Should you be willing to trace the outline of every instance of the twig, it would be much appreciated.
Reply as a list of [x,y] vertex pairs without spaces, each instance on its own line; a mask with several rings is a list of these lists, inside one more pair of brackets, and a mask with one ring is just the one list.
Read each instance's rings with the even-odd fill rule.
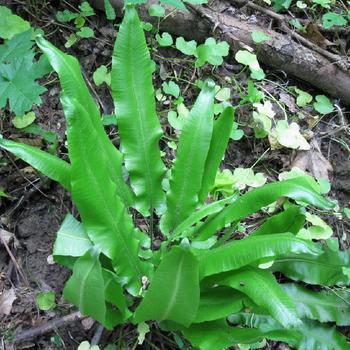
[[46,323],[37,327],[29,329],[19,333],[15,336],[15,338],[14,342],[21,342],[26,341],[44,334],[47,333],[55,328],[57,328],[72,322],[83,319],[84,318],[88,316],[84,316],[78,311],[62,317],[49,321]]
[[26,287],[30,287],[29,283],[21,268],[16,260],[16,259],[12,253],[7,243],[4,238],[3,239],[1,232],[0,234],[0,239],[5,248],[13,263],[22,279]]
[[103,326],[99,324],[92,339],[91,340],[91,346],[95,345],[99,345],[97,344],[99,343],[103,333],[104,329],[104,327]]

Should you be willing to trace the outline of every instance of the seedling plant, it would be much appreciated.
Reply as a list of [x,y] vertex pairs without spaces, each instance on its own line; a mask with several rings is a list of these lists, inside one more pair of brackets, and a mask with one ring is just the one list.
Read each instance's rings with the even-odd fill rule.
[[[119,30],[112,57],[111,86],[120,141],[119,148],[111,142],[104,130],[99,110],[85,83],[77,59],[58,49],[42,37],[37,37],[36,42],[58,75],[61,85],[61,102],[67,122],[68,162],[34,147],[1,138],[0,145],[70,191],[79,213],[79,219],[68,213],[58,232],[53,252],[54,260],[73,271],[64,289],[64,297],[84,314],[92,317],[108,329],[127,323],[138,325],[138,329],[146,329],[155,322],[164,330],[180,335],[195,348],[206,350],[221,350],[236,345],[243,347],[256,346],[264,339],[282,341],[297,349],[349,349],[349,341],[334,327],[350,325],[349,292],[349,255],[329,241],[331,233],[325,223],[312,216],[312,211],[325,212],[333,209],[336,204],[323,196],[320,185],[309,176],[294,173],[285,180],[267,184],[259,176],[251,181],[260,181],[259,187],[245,193],[239,185],[238,190],[223,196],[212,195],[218,170],[232,131],[234,108],[228,104],[214,118],[215,84],[211,79],[203,82],[198,98],[182,123],[175,158],[169,170],[165,166],[159,145],[163,132],[157,115],[152,77],[154,67],[136,9],[129,5]],[[240,221],[272,205],[276,209],[270,217],[255,227],[249,235],[238,229]],[[136,225],[141,214],[147,222],[149,227]],[[169,85],[163,87],[178,97],[177,90]]]

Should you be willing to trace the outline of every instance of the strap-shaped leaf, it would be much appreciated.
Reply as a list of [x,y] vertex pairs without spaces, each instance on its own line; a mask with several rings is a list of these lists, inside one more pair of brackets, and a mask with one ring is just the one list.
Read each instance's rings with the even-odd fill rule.
[[216,174],[226,150],[232,129],[233,122],[234,116],[234,111],[233,107],[229,106],[222,113],[219,117],[214,123],[213,132],[209,150],[205,165],[202,182],[202,187],[199,194],[199,201],[204,202],[212,186],[214,185]]
[[177,239],[181,237],[186,237],[190,236],[191,230],[192,232],[191,226],[200,222],[204,218],[211,215],[215,214],[224,208],[226,204],[234,202],[238,197],[237,195],[232,195],[232,196],[210,204],[204,206],[190,215],[190,216],[179,224],[176,228],[173,233],[172,239]]
[[281,327],[274,319],[267,315],[262,315],[258,313],[238,313],[229,317],[229,321],[234,324],[244,325],[248,327],[254,327],[257,332],[260,332],[260,336],[275,341],[282,341],[289,344],[293,348],[305,350],[345,350],[349,348],[349,344],[341,333],[337,332],[336,328],[321,324],[315,321],[307,320],[303,320],[303,324],[300,328],[288,329],[282,329]]
[[71,190],[70,181],[70,165],[66,162],[62,160],[57,157],[50,154],[35,147],[28,145],[4,139],[0,136],[0,147],[10,152],[16,156],[29,164],[34,168],[41,172],[46,176],[55,181],[59,182],[63,187],[69,191]]
[[[77,306],[83,314],[91,316],[98,321],[103,324],[106,328],[111,330],[121,319],[119,310],[114,310],[111,306],[106,304],[106,295],[104,291],[105,287],[105,280],[102,267],[100,263],[98,254],[89,251],[77,260],[73,269],[73,274],[66,284],[64,291],[64,297],[69,301]],[[119,286],[120,291],[114,295],[124,298],[125,299],[121,291],[121,287]],[[123,301],[122,301],[118,302],[120,306]],[[106,282],[110,283],[107,278]]]
[[293,205],[286,209],[286,210],[267,219],[257,230],[250,234],[251,236],[255,235],[274,234],[272,233],[289,232],[295,234],[297,234],[304,225],[305,221],[305,215],[302,211],[301,207]]
[[198,239],[205,240],[211,237],[216,232],[224,227],[228,224],[242,219],[258,211],[262,208],[272,203],[281,197],[288,197],[297,200],[325,209],[330,209],[334,207],[334,204],[321,196],[310,185],[310,180],[302,177],[298,177],[293,179],[272,183],[248,192],[243,195],[233,203],[204,223],[198,230],[197,234],[199,235]]
[[326,248],[325,252],[322,255],[314,256],[307,254],[302,254],[298,255],[290,254],[278,257],[272,266],[272,270],[281,272],[288,277],[297,281],[302,281],[309,284],[323,285],[327,286],[340,285],[350,285],[350,280],[343,272],[343,268],[350,266],[350,257],[348,251],[342,251],[334,252]]
[[116,109],[116,116],[118,124],[118,128],[121,138],[121,149],[124,155],[126,167],[129,173],[131,185],[137,197],[136,208],[145,215],[153,208],[160,209],[164,203],[165,196],[161,184],[165,171],[165,167],[161,159],[159,142],[162,132],[156,111],[154,91],[152,83],[152,74],[153,68],[146,42],[145,36],[136,9],[127,5],[123,21],[120,27],[114,49],[111,81],[112,93]]
[[133,201],[133,197],[132,193],[124,181],[122,173],[122,155],[109,139],[104,130],[99,110],[89,92],[81,73],[78,61],[72,56],[66,54],[59,50],[46,40],[40,37],[36,40],[38,45],[47,57],[52,67],[57,73],[59,77],[62,90],[61,96],[64,96],[72,101],[75,100],[83,106],[86,112],[85,117],[89,118],[91,123],[94,127],[97,136],[94,141],[94,146],[101,154],[105,154],[108,158],[108,170],[111,177],[117,186],[117,193],[127,205],[131,205]]
[[350,325],[350,294],[349,290],[341,291],[342,290],[337,291],[333,290],[327,291],[315,292],[293,283],[282,284],[284,290],[294,301],[297,308],[297,311],[300,318],[307,318],[320,321],[321,322],[334,322],[339,326],[346,326]]
[[188,249],[180,247],[174,247],[163,259],[155,273],[153,278],[143,300],[135,313],[135,318],[137,322],[142,322],[148,320],[155,320],[159,321],[168,320],[173,321],[186,327],[192,323],[196,316],[198,308],[200,295],[199,288],[198,263],[197,259]]
[[270,271],[251,268],[246,268],[244,269],[230,273],[221,279],[219,276],[215,283],[231,287],[245,294],[258,305],[264,307],[270,314],[273,317],[286,328],[291,327],[296,327],[301,325],[301,321],[298,316],[295,304],[286,292],[282,288]]
[[117,194],[116,184],[111,180],[108,167],[109,161],[107,154],[101,154],[95,144],[98,135],[85,108],[76,101],[62,96],[61,100],[65,110],[68,123],[68,130],[67,134],[69,146],[69,156],[71,160],[72,188],[72,197],[77,206],[86,230],[93,243],[102,249],[102,252],[112,260],[117,273],[121,277],[126,278],[128,291],[135,296],[141,288],[141,278],[149,273],[148,269],[149,265],[139,259],[138,255],[140,240],[136,239],[136,230],[133,224],[132,218],[127,212],[122,200]]
[[199,306],[197,314],[194,323],[199,323],[216,320],[224,318],[233,313],[235,313],[241,310],[243,306],[243,295],[236,291],[229,288],[215,287],[201,293]]
[[203,174],[212,136],[213,126],[213,120],[214,90],[215,84],[211,81],[207,81],[204,86],[192,109],[188,118],[185,123],[180,137],[175,161],[171,171],[170,183],[170,189],[167,195],[167,210],[165,214],[162,218],[161,227],[164,233],[166,234],[173,230],[194,211],[198,202],[198,195],[202,185]]
[[[287,337],[287,332],[291,332],[284,329],[268,333],[258,329],[233,327],[228,324],[225,319],[220,320],[190,325],[192,326],[182,330],[183,333],[193,346],[195,346],[202,350],[220,350],[227,349],[232,346],[240,344],[252,344],[260,341],[265,337],[271,339],[282,340]],[[294,336],[299,336],[295,331]]]
[[217,248],[205,251],[197,250],[200,269],[200,274],[201,278],[207,276],[241,268],[260,259],[270,257],[277,257],[288,252],[299,254],[305,253],[313,255],[318,255],[323,252],[315,243],[298,238],[289,233],[282,233],[284,234],[265,235],[249,237],[241,240],[236,240]]

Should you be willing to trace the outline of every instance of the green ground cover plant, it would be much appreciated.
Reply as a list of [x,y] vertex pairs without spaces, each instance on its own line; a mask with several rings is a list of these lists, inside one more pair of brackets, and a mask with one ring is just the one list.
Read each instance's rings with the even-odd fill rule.
[[[136,9],[127,5],[114,47],[110,80],[120,141],[119,149],[112,143],[105,132],[99,110],[88,90],[76,59],[58,49],[42,37],[37,37],[37,43],[58,75],[61,85],[61,100],[67,123],[68,162],[34,147],[0,138],[0,145],[70,191],[80,216],[79,220],[69,213],[57,234],[53,255],[56,262],[73,270],[64,290],[64,298],[109,329],[127,323],[133,323],[143,330],[155,322],[164,330],[180,334],[195,348],[206,350],[222,350],[234,345],[256,348],[265,339],[282,341],[297,349],[349,349],[348,340],[334,327],[350,325],[349,290],[349,254],[332,243],[328,226],[311,214],[331,211],[335,206],[334,202],[323,196],[321,186],[311,176],[295,174],[285,180],[266,184],[245,193],[237,191],[212,202],[211,193],[217,181],[217,173],[231,134],[234,120],[234,108],[228,104],[215,118],[215,81],[209,80],[204,82],[196,102],[182,123],[175,159],[167,170],[159,144],[163,132],[157,115],[152,77],[154,67]],[[240,221],[271,205],[278,208],[274,215],[260,223],[250,235],[236,234]],[[148,230],[138,228],[135,218],[143,215]],[[176,89],[168,85],[163,88],[178,96]],[[162,240],[159,247],[154,244],[155,238]]]

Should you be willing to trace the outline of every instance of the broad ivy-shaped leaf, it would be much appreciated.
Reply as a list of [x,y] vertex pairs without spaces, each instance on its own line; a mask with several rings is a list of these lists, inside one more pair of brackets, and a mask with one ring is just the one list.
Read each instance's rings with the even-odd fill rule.
[[[99,254],[95,251],[88,251],[75,262],[72,276],[68,281],[64,289],[64,297],[69,301],[78,306],[83,314],[91,316],[105,326],[106,328],[111,330],[121,320],[118,316],[118,310],[114,310],[112,307],[106,304],[106,297],[104,291],[105,282],[102,267],[99,260]],[[120,292],[119,296],[125,298]]]
[[22,32],[26,31],[30,29],[30,24],[17,15],[12,14],[11,10],[4,6],[0,6],[0,38],[6,39],[10,39],[14,37],[16,35]]
[[287,197],[323,208],[330,209],[335,205],[318,194],[310,184],[310,179],[302,177],[292,179],[269,184],[246,193],[239,198],[238,200],[231,204],[220,212],[209,219],[197,230],[198,239],[203,240],[207,239],[227,224],[238,221],[256,212],[262,208],[274,202],[281,197]]
[[46,88],[40,86],[36,80],[41,76],[32,66],[37,63],[33,62],[34,57],[34,53],[30,53],[8,64],[0,64],[0,108],[4,108],[8,100],[9,102],[10,110],[17,115],[22,115],[27,111],[31,109],[33,104],[40,105],[42,101],[40,97],[41,94],[46,91]]
[[170,320],[187,327],[192,323],[196,316],[199,303],[199,285],[198,262],[196,258],[189,249],[181,247],[174,247],[163,259],[156,271],[144,298],[135,313],[135,321],[140,322],[148,320],[155,320],[157,321]]
[[198,197],[202,184],[203,174],[212,136],[213,126],[213,121],[214,89],[215,85],[213,81],[208,81],[203,88],[191,111],[189,116],[184,126],[180,137],[175,161],[171,171],[170,185],[170,189],[167,194],[167,211],[162,218],[161,227],[163,233],[168,233],[173,230],[186,218],[194,211],[198,201]]
[[124,154],[126,168],[129,173],[131,184],[137,197],[137,209],[145,215],[152,209],[161,209],[164,199],[164,194],[160,183],[165,173],[165,167],[161,159],[159,145],[159,140],[162,134],[159,120],[156,114],[154,91],[152,83],[152,64],[145,37],[137,12],[133,7],[127,7],[114,48],[112,74],[112,93],[116,108],[116,114],[121,141],[121,148]]
[[322,254],[321,249],[314,243],[300,239],[289,233],[281,233],[283,234],[263,235],[258,235],[240,240],[232,241],[220,247],[209,250],[200,250],[196,251],[199,260],[200,272],[201,278],[232,270],[238,269],[261,259],[271,257],[277,257],[286,254],[285,252],[300,254],[304,253],[313,256]]
[[347,24],[347,22],[345,18],[340,14],[333,12],[326,12],[322,17],[322,22],[323,26],[325,29],[329,29],[335,26],[343,26]]
[[313,96],[308,93],[302,90],[295,87],[294,89],[297,94],[298,94],[296,102],[299,107],[305,107],[307,104],[312,102]]

